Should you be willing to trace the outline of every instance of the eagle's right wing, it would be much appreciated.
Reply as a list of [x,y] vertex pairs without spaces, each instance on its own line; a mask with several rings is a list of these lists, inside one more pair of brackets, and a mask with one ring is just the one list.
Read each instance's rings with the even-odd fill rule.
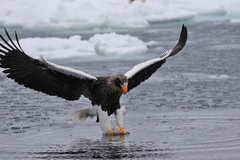
[[19,43],[18,37],[15,31],[16,39],[18,46],[14,43],[5,28],[6,34],[10,41],[11,42],[7,42],[0,34],[0,37],[5,44],[0,43],[0,67],[5,69],[3,72],[7,74],[7,77],[12,79],[19,84],[37,91],[39,91],[52,96],[57,96],[67,100],[77,100],[83,95],[91,100],[94,95],[94,84],[97,78],[86,73],[73,69],[45,61],[42,57],[38,60],[31,57],[24,53]]

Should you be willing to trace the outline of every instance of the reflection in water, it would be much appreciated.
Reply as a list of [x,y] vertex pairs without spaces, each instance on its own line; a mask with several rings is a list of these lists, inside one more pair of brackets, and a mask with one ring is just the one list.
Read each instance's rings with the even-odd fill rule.
[[118,136],[111,136],[103,135],[101,140],[97,140],[93,141],[88,139],[78,139],[75,141],[71,150],[75,153],[82,153],[84,152],[84,154],[79,154],[78,157],[79,158],[118,158],[127,157],[127,155],[123,155],[123,153],[126,153],[126,151],[124,147],[124,135]]
[[[45,159],[100,159],[98,158],[107,159],[113,159],[144,158],[142,157],[147,158],[147,157],[151,158],[168,157],[169,150],[157,149],[156,146],[150,146],[147,144],[139,146],[134,143],[127,144],[123,141],[126,137],[125,135],[111,136],[103,135],[101,139],[99,140],[93,140],[81,138],[74,141],[72,146],[70,150],[64,151],[51,151],[34,153],[36,158]],[[55,149],[59,150],[56,147]]]

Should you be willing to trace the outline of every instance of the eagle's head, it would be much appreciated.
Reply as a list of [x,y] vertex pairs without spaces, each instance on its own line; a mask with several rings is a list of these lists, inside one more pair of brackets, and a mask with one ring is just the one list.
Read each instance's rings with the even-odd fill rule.
[[128,80],[126,76],[124,75],[118,75],[113,77],[115,78],[114,81],[114,82],[117,87],[122,89],[124,94],[126,94],[128,91]]

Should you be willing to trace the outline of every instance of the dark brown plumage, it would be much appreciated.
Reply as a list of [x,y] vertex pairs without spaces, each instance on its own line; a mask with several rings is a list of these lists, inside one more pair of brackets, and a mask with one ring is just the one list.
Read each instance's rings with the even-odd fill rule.
[[94,88],[95,93],[92,100],[92,105],[101,105],[103,111],[108,111],[109,116],[110,115],[112,114],[117,110],[115,109],[120,109],[120,105],[119,101],[121,96],[123,93],[123,91],[120,85],[127,81],[127,77],[123,75],[117,75],[115,76],[97,77],[98,80],[95,85],[95,90]]
[[[187,29],[183,24],[179,42],[172,50],[167,51],[157,58],[139,64],[134,67],[123,75],[119,75],[102,77],[95,77],[83,72],[49,62],[45,60],[41,57],[40,59],[35,59],[27,55],[23,50],[20,45],[16,32],[15,33],[17,44],[14,44],[6,29],[5,30],[7,36],[10,42],[7,42],[0,34],[0,37],[6,45],[0,43],[0,67],[6,69],[2,72],[7,73],[7,77],[12,79],[17,83],[24,86],[44,93],[53,96],[57,96],[67,100],[78,100],[83,95],[91,101],[93,106],[99,106],[101,107],[96,114],[100,119],[106,119],[105,114],[99,115],[103,112],[106,112],[108,116],[114,113],[119,113],[121,114],[119,101],[122,94],[127,92],[134,88],[147,79],[159,68],[165,63],[167,58],[176,54],[185,46],[187,38]],[[79,121],[85,120],[87,116],[93,117],[93,111],[88,110],[84,110],[84,113],[79,111]],[[122,124],[121,115],[118,122],[119,122],[120,130],[122,129],[122,133],[126,133],[122,128]]]

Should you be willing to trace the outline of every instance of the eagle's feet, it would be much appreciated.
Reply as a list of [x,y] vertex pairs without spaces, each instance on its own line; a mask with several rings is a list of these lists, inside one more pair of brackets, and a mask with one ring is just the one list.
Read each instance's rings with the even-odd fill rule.
[[120,129],[119,133],[123,135],[126,135],[127,133],[128,132],[124,131],[123,127],[120,127]]
[[115,131],[111,129],[109,131],[109,135],[125,135],[130,134],[128,132],[124,131],[123,127],[120,127],[120,128],[119,132]]
[[119,133],[115,131],[111,129],[110,128],[109,135],[117,135]]

